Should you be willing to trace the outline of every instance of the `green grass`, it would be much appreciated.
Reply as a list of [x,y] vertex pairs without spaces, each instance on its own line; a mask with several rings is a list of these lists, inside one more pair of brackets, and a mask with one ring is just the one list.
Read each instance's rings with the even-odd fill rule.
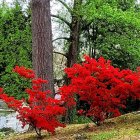
[[4,139],[5,135],[5,133],[1,132],[0,133],[0,140]]
[[93,135],[91,138],[93,140],[108,140],[116,136],[117,136],[117,131],[111,131],[109,132],[105,132]]
[[[92,123],[82,124],[73,124],[69,125],[65,128],[58,128],[55,135],[51,135],[44,131],[42,140],[139,140],[140,138],[140,114],[136,114],[131,113],[124,115],[123,115],[119,117],[107,120],[100,126],[96,126]],[[5,137],[5,140],[34,140],[36,139],[36,135],[35,132],[27,132],[29,133],[19,134],[14,134],[9,137]]]
[[[126,138],[126,140],[130,140],[129,139],[133,140],[133,137],[135,137],[135,140],[138,140],[138,136],[140,140],[140,114],[126,114],[128,115],[123,115],[119,117],[108,120],[105,121],[102,125],[103,126],[99,126],[98,129],[95,130],[93,134],[93,132],[89,132],[88,135],[89,135],[89,139],[98,140],[119,140],[123,139],[122,140]],[[97,134],[94,134],[95,133]]]

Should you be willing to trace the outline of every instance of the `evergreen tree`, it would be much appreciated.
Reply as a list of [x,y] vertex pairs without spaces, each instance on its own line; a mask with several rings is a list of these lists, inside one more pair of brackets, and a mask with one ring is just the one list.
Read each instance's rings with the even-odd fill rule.
[[31,62],[31,35],[31,30],[30,13],[27,13],[23,12],[22,7],[17,3],[16,3],[11,7],[7,6],[9,5],[3,4],[0,8],[0,86],[4,86],[6,92],[13,96],[17,96],[15,97],[20,98],[27,96],[28,95],[24,94],[24,89],[29,86],[28,83],[23,80],[20,80],[16,75],[12,73],[12,70],[15,65],[25,66],[28,67],[32,67]]

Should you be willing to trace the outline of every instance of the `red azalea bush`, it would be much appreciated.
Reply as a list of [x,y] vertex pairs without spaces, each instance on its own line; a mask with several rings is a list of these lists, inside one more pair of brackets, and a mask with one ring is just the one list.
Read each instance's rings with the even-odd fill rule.
[[103,121],[108,118],[115,117],[121,115],[120,111],[118,110],[121,108],[125,108],[127,98],[138,99],[140,99],[140,72],[139,70],[135,72],[132,71],[128,69],[129,70],[121,70],[118,68],[114,68],[109,60],[107,62],[104,58],[100,57],[97,61],[95,59],[88,57],[90,56],[85,56],[85,60],[81,65],[79,64],[75,64],[70,68],[66,68],[65,71],[68,77],[71,81],[69,85],[67,87],[66,85],[60,88],[62,96],[62,98],[65,102],[68,107],[75,106],[77,101],[75,97],[78,97],[78,100],[85,102],[88,106],[85,107],[84,104],[78,111],[78,115],[83,115],[89,117],[92,121],[98,125]]
[[65,112],[65,108],[60,106],[61,101],[50,97],[50,96],[48,95],[52,93],[48,90],[46,91],[42,91],[41,89],[42,84],[47,84],[47,81],[39,78],[37,79],[35,79],[35,75],[33,71],[33,70],[22,67],[16,66],[14,70],[14,72],[18,73],[21,77],[27,78],[32,80],[32,88],[30,89],[26,89],[26,93],[30,96],[29,97],[26,103],[25,100],[18,100],[13,97],[6,96],[8,95],[4,93],[2,88],[0,88],[0,99],[1,99],[9,106],[7,107],[11,108],[19,113],[18,114],[17,118],[22,122],[23,126],[23,127],[28,124],[34,128],[39,136],[41,136],[41,129],[46,130],[49,132],[54,133],[56,128],[60,126],[60,127],[64,127],[65,125],[59,122],[59,117],[57,116],[63,115]]

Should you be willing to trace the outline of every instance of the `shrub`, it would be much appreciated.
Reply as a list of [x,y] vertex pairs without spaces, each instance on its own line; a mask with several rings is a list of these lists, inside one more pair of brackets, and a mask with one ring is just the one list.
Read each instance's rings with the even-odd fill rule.
[[46,130],[49,132],[53,133],[55,132],[55,128],[61,126],[59,127],[63,127],[66,126],[58,121],[59,117],[57,116],[63,115],[65,112],[65,108],[60,106],[61,102],[61,101],[50,97],[51,92],[49,90],[45,91],[42,91],[42,84],[47,84],[47,81],[40,78],[35,79],[35,75],[33,71],[24,67],[15,66],[14,72],[18,73],[20,76],[31,80],[32,84],[32,88],[30,89],[26,89],[26,93],[30,96],[29,97],[26,103],[24,99],[20,100],[18,100],[13,97],[9,97],[8,95],[4,93],[2,87],[0,90],[0,99],[1,99],[7,103],[8,107],[18,112],[18,116],[17,117],[22,123],[23,127],[28,124],[33,127],[38,135],[39,136],[41,136],[41,129]]
[[67,107],[75,106],[77,101],[77,100],[83,104],[78,107],[78,114],[81,115],[88,117],[95,123],[98,125],[103,121],[108,118],[115,117],[121,115],[120,110],[120,108],[125,108],[127,98],[138,99],[140,99],[140,72],[138,71],[134,72],[128,69],[126,70],[121,70],[118,68],[114,68],[109,60],[106,61],[104,58],[100,57],[97,61],[95,59],[88,57],[90,56],[85,56],[85,60],[81,65],[79,64],[75,64],[70,68],[66,68],[65,71],[68,77],[71,81],[69,85],[68,86],[64,85],[64,86],[60,88],[61,94],[62,94],[62,98],[65,102]]

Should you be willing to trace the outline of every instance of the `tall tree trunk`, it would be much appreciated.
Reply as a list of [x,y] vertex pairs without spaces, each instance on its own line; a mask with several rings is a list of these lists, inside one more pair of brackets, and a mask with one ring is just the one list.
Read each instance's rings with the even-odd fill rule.
[[32,0],[31,4],[32,12],[32,50],[33,68],[35,72],[37,77],[47,80],[48,80],[49,83],[47,85],[43,85],[43,90],[49,89],[50,90],[53,92],[54,91],[53,84],[53,56],[52,37],[51,21],[50,10],[50,0]]
[[[73,64],[77,62],[78,52],[79,41],[80,35],[80,17],[75,13],[77,10],[78,6],[82,4],[82,0],[74,0],[73,10],[72,15],[71,27],[70,38],[70,43],[67,55],[67,67],[71,67]],[[65,122],[67,123],[71,123],[73,120],[72,121],[73,117],[74,109],[68,109],[65,117]],[[70,82],[68,78],[65,80],[67,85],[68,83],[69,85],[69,81]]]
[[76,11],[78,6],[82,4],[82,0],[74,0],[73,10],[72,15],[71,30],[70,35],[70,45],[68,50],[67,59],[68,57],[67,62],[67,67],[71,67],[73,64],[77,62],[78,48],[79,43],[80,31],[80,17],[76,15],[75,11]]

